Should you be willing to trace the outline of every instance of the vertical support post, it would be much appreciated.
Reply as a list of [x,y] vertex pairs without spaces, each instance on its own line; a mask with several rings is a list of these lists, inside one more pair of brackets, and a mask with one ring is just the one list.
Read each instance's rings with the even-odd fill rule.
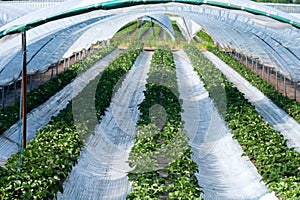
[[2,108],[6,107],[5,106],[5,86],[2,86]]
[[255,70],[257,75],[258,75],[258,65],[257,60],[256,58]]
[[265,74],[264,70],[265,72],[265,67],[263,63],[262,68],[262,77],[264,80],[264,72]]
[[64,59],[63,66],[65,72],[66,69],[66,59]]
[[270,81],[270,68],[268,66],[267,71],[268,76],[267,79],[268,84]]
[[245,60],[246,58],[245,62],[246,60],[246,67],[248,67],[248,58],[245,54]]
[[70,66],[70,57],[68,57],[67,64],[67,70]]
[[294,98],[296,101],[297,97],[297,82],[294,82]]
[[27,66],[26,47],[26,31],[22,32],[22,44],[23,62],[22,81],[22,148],[25,149],[26,147],[26,142],[27,132],[26,128],[27,124],[26,125],[27,101],[27,79]]
[[278,71],[276,69],[276,90],[278,90]]
[[58,73],[59,61],[56,65],[56,75],[57,77]]
[[286,96],[286,77],[284,76],[283,84],[284,88],[284,96]]
[[53,77],[53,70],[54,66],[52,64],[51,70],[51,74],[50,79],[54,78]]

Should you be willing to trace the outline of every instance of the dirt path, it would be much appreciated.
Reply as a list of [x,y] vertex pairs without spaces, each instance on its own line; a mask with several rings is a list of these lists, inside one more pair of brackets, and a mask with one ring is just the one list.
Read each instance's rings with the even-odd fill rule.
[[234,70],[226,64],[213,54],[209,52],[204,52],[204,55],[213,62],[218,69],[227,77],[228,81],[232,82],[238,89],[238,90],[244,94],[246,99],[253,105],[259,114],[263,117],[265,121],[272,125],[274,129],[278,131],[288,140],[287,144],[291,147],[294,147],[296,151],[300,152],[300,124],[297,122],[269,99],[260,91],[255,87],[250,84],[250,83]]
[[131,188],[130,183],[127,177],[127,173],[130,169],[127,162],[130,151],[133,145],[133,135],[136,134],[136,123],[139,115],[138,106],[142,101],[144,97],[143,92],[146,88],[145,86],[148,71],[149,71],[152,53],[148,52],[143,52],[137,59],[134,65],[127,75],[120,88],[114,96],[110,106],[102,119],[100,124],[96,127],[95,134],[90,136],[87,141],[84,148],[81,153],[78,163],[72,170],[64,184],[64,194],[58,193],[58,199],[113,199],[111,200],[125,199]]
[[184,122],[184,127],[190,140],[189,143],[194,154],[192,157],[193,161],[197,163],[199,172],[196,174],[198,181],[204,192],[202,197],[207,200],[220,200],[245,199],[249,200],[269,198],[270,199],[278,199],[269,193],[267,187],[260,181],[261,177],[258,173],[256,168],[251,162],[248,157],[242,156],[242,150],[237,141],[232,139],[232,135],[226,127],[226,124],[220,116],[198,76],[190,63],[187,56],[183,51],[174,53],[180,97],[183,101],[183,110],[182,117]]

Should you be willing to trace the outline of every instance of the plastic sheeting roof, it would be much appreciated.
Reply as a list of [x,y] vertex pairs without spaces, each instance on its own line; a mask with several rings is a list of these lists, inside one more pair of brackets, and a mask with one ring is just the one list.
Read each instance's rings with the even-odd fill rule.
[[[85,27],[101,19],[101,17],[98,17],[83,21],[79,21],[73,25],[67,26],[63,29],[51,32],[46,35],[37,37],[28,37],[28,45],[27,50],[28,60],[36,53],[36,57],[28,64],[27,69],[28,69],[27,74],[34,74],[38,71],[46,71],[51,63],[55,63],[60,61],[61,57],[68,49],[76,40],[82,34]],[[22,56],[20,44],[20,38],[18,37],[12,39],[1,45],[7,47],[0,50],[0,85],[5,85],[10,83],[19,78],[22,68],[21,66]],[[8,46],[13,43],[15,45]],[[47,28],[43,31],[46,32]]]
[[[57,24],[56,24],[55,28],[48,24],[35,28],[40,30],[32,33],[33,29],[28,31],[28,41],[27,54],[29,59],[35,54],[35,58],[28,63],[27,70],[27,74],[34,74],[38,72],[43,72],[47,70],[51,64],[56,63],[62,59],[72,56],[74,52],[79,51],[84,48],[88,48],[93,43],[100,41],[109,39],[123,26],[129,22],[141,16],[147,15],[158,22],[170,35],[174,35],[171,21],[164,15],[148,11],[149,12],[139,11],[141,12],[127,13],[119,15],[106,15],[99,17],[94,17],[96,14],[89,14],[84,18],[68,21],[65,19]],[[21,69],[22,53],[20,47],[19,38],[14,38],[1,45],[7,47],[0,49],[0,85],[5,85],[13,83],[17,79],[19,78],[22,68]],[[73,23],[75,24],[67,26],[63,23],[67,21],[69,25]],[[46,31],[50,29],[54,31],[50,34]],[[111,25],[112,21],[114,22],[114,26]]]
[[[91,44],[97,41],[108,39],[120,28],[135,17],[142,13],[145,15],[152,15],[167,31],[172,32],[169,22],[163,17],[157,17],[159,13],[171,13],[180,15],[187,19],[186,23],[193,36],[199,28],[199,25],[205,28],[213,37],[216,41],[225,47],[237,50],[258,59],[267,65],[276,67],[282,74],[289,75],[295,80],[300,80],[299,69],[299,49],[300,45],[299,30],[290,25],[276,21],[264,16],[253,15],[243,11],[231,10],[204,5],[198,6],[175,3],[169,3],[167,4],[141,5],[132,7],[115,9],[109,12],[101,10],[92,12],[47,23],[43,25],[27,31],[28,55],[29,58],[44,45],[46,45],[29,64],[29,73],[35,73],[38,71],[45,71],[50,64],[58,62],[62,57],[66,57],[79,50],[87,47]],[[21,71],[21,66],[20,41],[19,37],[9,38],[5,37],[0,40],[0,85],[9,84],[18,77]],[[30,23],[36,19],[45,19],[42,23],[47,22],[47,17],[57,17],[58,13],[69,13],[64,15],[65,16],[82,7],[87,7],[92,3],[98,3],[97,6],[102,5],[98,0],[88,1],[75,0],[70,4],[66,2],[50,8],[42,9],[18,19],[0,28],[0,32],[11,26],[26,23]],[[227,7],[245,10],[245,8],[257,9],[272,17],[272,14],[279,14],[287,19],[295,21],[299,20],[286,14],[256,3],[248,1],[199,1],[198,4],[206,3],[222,7]],[[157,1],[147,1],[144,3],[160,3]],[[113,1],[118,5],[119,1]],[[220,33],[220,27],[224,28]],[[185,3],[196,3],[189,1]],[[117,21],[111,19],[118,19]]]
[[[247,14],[243,14],[238,11],[233,12],[223,11],[216,12],[216,10],[206,9],[200,19],[198,14],[191,14],[190,18],[196,21],[204,27],[223,48],[228,49],[235,50],[248,56],[254,58],[259,58],[260,62],[266,66],[274,68],[281,73],[294,81],[300,81],[300,32],[299,30],[267,18],[258,16],[252,16]],[[219,31],[221,27],[223,31]]]
[[27,8],[18,6],[8,5],[0,5],[0,27],[1,27],[10,22],[18,18],[28,14],[29,13],[34,11],[36,9],[31,8]]
[[191,19],[185,20],[184,18],[180,17],[172,17],[172,20],[176,21],[176,23],[181,31],[186,40],[188,41],[192,38],[189,37],[194,37],[198,31],[200,31],[202,28],[202,26],[197,23],[193,20]]
[[[182,16],[184,16],[186,23],[184,24],[182,20],[177,20],[177,23],[187,36],[188,30],[193,37],[199,29],[199,25],[205,29],[222,48],[232,51],[233,50],[258,60],[263,65],[273,68],[280,73],[296,82],[300,80],[300,31],[288,24],[285,24],[263,16],[254,15],[240,11],[224,9],[204,5],[200,7],[192,6],[177,7],[177,12],[180,12]],[[171,8],[167,9],[170,13]],[[194,25],[196,21],[198,25]]]
[[97,10],[109,10],[114,9],[134,6],[144,4],[154,4],[175,2],[187,4],[191,4],[198,5],[205,4],[220,7],[242,10],[252,13],[267,16],[286,23],[289,23],[296,27],[300,28],[300,20],[297,18],[280,11],[267,6],[250,1],[246,0],[242,1],[238,0],[217,0],[213,1],[209,0],[165,0],[161,1],[155,0],[137,0],[133,1],[125,0],[116,0],[110,1],[100,0],[93,0],[87,1],[79,0],[70,2],[68,1],[57,6],[52,7],[52,9],[43,9],[36,15],[31,15],[18,21],[11,24],[0,30],[0,37],[3,37],[4,35],[22,32],[49,22],[68,17],[75,16],[81,14],[86,13]]
[[[147,11],[141,10],[143,11],[137,11],[133,12],[125,13],[121,15],[116,15],[106,19],[93,24],[88,28],[85,31],[63,56],[63,58],[67,58],[73,55],[74,52],[77,52],[83,49],[88,49],[91,44],[95,44],[97,41],[101,41],[110,39],[115,33],[125,25],[130,22],[142,16],[148,16],[157,23],[170,34],[171,37],[174,38],[175,33],[174,33],[171,20],[164,14],[159,14],[155,11]],[[114,22],[114,26],[110,26],[112,21]],[[110,27],[109,29],[106,27]]]

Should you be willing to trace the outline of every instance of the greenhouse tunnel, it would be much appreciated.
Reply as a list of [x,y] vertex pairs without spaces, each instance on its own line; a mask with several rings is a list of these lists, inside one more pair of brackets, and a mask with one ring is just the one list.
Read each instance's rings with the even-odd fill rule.
[[[204,28],[213,38],[216,43],[224,50],[245,59],[245,62],[251,61],[257,68],[257,63],[264,68],[266,75],[274,73],[285,81],[289,80],[297,87],[299,80],[299,58],[300,52],[298,43],[293,43],[289,41],[299,41],[298,32],[297,25],[297,19],[282,12],[269,7],[255,4],[254,2],[226,1],[207,1],[179,3],[169,3],[161,4],[155,1],[123,3],[108,11],[101,10],[102,5],[109,6],[103,9],[110,9],[110,2],[85,2],[77,1],[72,4],[73,8],[66,9],[61,5],[54,6],[53,10],[45,9],[38,10],[4,25],[0,30],[0,37],[29,28],[27,35],[28,51],[28,57],[35,56],[28,64],[28,74],[32,75],[45,72],[50,69],[57,72],[57,63],[64,62],[64,69],[69,64],[71,56],[85,54],[87,49],[99,41],[107,41],[124,25],[128,22],[143,15],[148,15],[145,11],[155,15],[168,13],[178,15],[185,19],[188,27],[179,22],[179,26],[187,39],[193,38],[199,29]],[[20,75],[21,69],[19,64],[21,59],[20,40],[17,36],[7,41],[4,36],[2,44],[0,68],[0,82],[2,97],[6,97],[8,93],[15,88]],[[170,22],[164,25],[166,17],[156,20],[173,38],[173,31],[170,26]],[[118,19],[117,23],[109,29],[103,30],[111,21]],[[100,36],[92,36],[92,31],[96,31]],[[1,18],[7,19],[7,14],[3,13]],[[245,41],[245,35],[253,39]],[[269,27],[266,22],[272,22],[273,26]],[[5,103],[5,98],[2,98],[2,108]],[[51,23],[53,15],[57,21]],[[224,27],[221,33],[217,27]],[[278,20],[289,24],[284,24],[274,20]],[[153,4],[145,6],[141,4]],[[189,4],[201,4],[199,6]],[[44,51],[48,54],[46,58]],[[259,14],[254,15],[249,13]]]
[[[275,76],[277,90],[281,82],[286,97],[286,89],[288,81],[294,90],[294,100],[299,92],[300,78],[300,19],[270,7],[250,1],[228,0],[203,0],[195,1],[191,0],[139,1],[105,1],[93,0],[89,1],[79,0],[65,2],[48,8],[38,9],[18,10],[12,7],[10,12],[2,12],[0,7],[0,97],[0,109],[19,101],[22,77],[22,59],[24,55],[21,42],[21,34],[26,34],[27,48],[26,52],[27,56],[26,62],[27,72],[27,91],[31,91],[35,87],[51,79],[60,73],[65,71],[75,63],[105,47],[109,46],[114,35],[125,26],[142,18],[148,19],[157,24],[170,36],[172,40],[176,40],[176,35],[171,22],[175,21],[188,44],[198,39],[197,34],[202,29],[213,39],[214,43],[219,50],[228,54],[257,73],[259,71],[266,80],[270,83],[270,75]],[[110,187],[116,187],[127,180],[119,180],[118,174],[113,174]],[[18,151],[16,145],[6,152],[5,156],[0,157],[0,164],[6,159]],[[269,191],[256,185],[257,189],[257,196],[267,195]],[[120,196],[115,197],[122,199],[129,189],[120,188]],[[220,122],[221,135],[226,135],[226,126]],[[29,140],[34,139],[34,131],[27,136]],[[47,120],[40,119],[42,123],[47,124],[51,117]],[[55,108],[57,112],[63,109],[62,105]],[[58,193],[58,199],[63,199],[64,194]],[[214,197],[209,195],[214,192],[209,191],[207,197],[212,199]],[[63,95],[62,100],[65,106],[67,100]],[[182,55],[176,51],[177,60]],[[72,190],[68,189],[68,194],[72,195]],[[66,88],[65,92],[72,96]],[[14,100],[8,102],[8,97]],[[210,110],[214,115],[216,110]],[[109,119],[104,118],[107,124]],[[16,126],[13,131],[17,132]]]
[[[120,15],[98,17],[74,24],[66,28],[63,24],[63,29],[56,31],[45,37],[44,26],[42,31],[36,31],[39,33],[34,38],[32,43],[28,45],[28,53],[31,58],[28,62],[27,67],[27,73],[29,76],[30,82],[29,86],[30,90],[33,89],[33,76],[40,76],[40,82],[42,82],[42,74],[43,74],[51,69],[51,77],[58,73],[58,67],[59,63],[63,63],[64,71],[70,64],[70,58],[75,56],[75,60],[77,60],[83,56],[87,55],[87,51],[93,51],[93,44],[100,43],[107,44],[111,37],[122,27],[133,20],[143,16],[146,16],[159,25],[168,32],[174,41],[174,33],[171,22],[168,17],[162,14],[156,14],[159,12],[146,12],[142,11]],[[9,91],[9,86],[16,94],[17,81],[18,83],[21,70],[19,67],[20,60],[22,59],[22,54],[18,47],[18,41],[12,50],[7,52],[3,49],[2,64],[0,77],[3,95],[5,97]],[[116,22],[112,28],[111,25],[111,19]],[[2,99],[2,104],[5,104],[5,98]],[[19,38],[14,38],[15,42],[19,40]],[[107,26],[111,27],[109,30],[107,30]]]

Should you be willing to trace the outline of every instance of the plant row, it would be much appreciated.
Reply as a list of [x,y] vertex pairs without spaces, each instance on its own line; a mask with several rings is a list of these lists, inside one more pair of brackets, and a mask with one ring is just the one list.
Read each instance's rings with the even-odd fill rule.
[[139,40],[141,40],[146,33],[148,30],[149,32],[150,26],[151,28],[151,24],[150,22],[146,22],[144,23],[140,26],[138,30],[137,29],[135,34],[134,32],[134,37],[136,38],[133,38],[139,42]]
[[138,22],[138,24],[136,23],[119,32],[116,33],[112,40],[115,43],[119,45],[125,45],[125,46],[129,45],[133,43],[140,43],[140,40],[143,36],[149,29],[151,25],[151,23],[149,22]]
[[[88,58],[73,65],[66,71],[58,75],[47,82],[34,89],[27,94],[27,111],[29,112],[38,106],[45,102],[52,96],[72,81],[78,74],[80,72],[84,71],[96,63],[100,59],[107,55],[115,49],[115,46],[109,46],[88,57]],[[19,120],[19,109],[20,103],[16,102],[13,106],[8,106],[0,110],[0,135],[9,128],[15,123]]]
[[166,198],[173,199],[200,199],[201,189],[196,178],[195,173],[197,173],[197,165],[191,159],[191,149],[188,143],[188,138],[183,130],[180,113],[181,109],[180,102],[176,93],[177,87],[175,79],[176,75],[175,66],[172,53],[168,47],[158,48],[154,53],[152,58],[151,67],[147,81],[144,101],[139,106],[141,114],[138,124],[138,132],[134,138],[135,144],[132,149],[129,156],[129,166],[134,169],[128,173],[129,180],[132,182],[133,191],[127,197],[127,199],[162,199]]
[[280,92],[275,89],[273,85],[265,81],[247,67],[240,63],[239,62],[229,55],[216,49],[217,48],[209,48],[210,51],[216,55],[226,63],[234,69],[247,80],[253,85],[259,89],[262,92],[271,100],[277,105],[280,107],[287,113],[300,123],[300,105],[296,100],[292,100],[285,96],[283,96]]
[[[174,29],[175,35],[175,41],[172,41],[170,34],[166,34],[166,39],[165,41],[160,39],[159,36],[160,31],[162,28],[157,24],[153,25],[155,30],[152,30],[148,38],[147,37],[144,41],[140,41],[143,37],[144,34],[148,31],[151,26],[151,22],[140,22],[138,29],[133,26],[138,26],[137,25],[136,23],[132,25],[131,23],[125,26],[127,27],[120,30],[120,31],[115,34],[112,40],[115,44],[127,46],[126,45],[137,42],[139,43],[143,43],[147,46],[153,47],[159,45],[168,45],[174,48],[182,47],[185,42],[185,40],[180,30],[175,21],[172,21],[173,31]],[[154,31],[158,33],[154,34]]]
[[[286,144],[286,139],[277,131],[273,130],[272,126],[265,122],[255,109],[244,97],[242,93],[237,90],[234,85],[228,82],[223,74],[196,48],[192,46],[186,46],[185,50],[189,57],[197,73],[205,84],[208,91],[210,92],[211,88],[207,86],[206,81],[217,78],[211,76],[213,70],[215,74],[219,73],[220,81],[223,81],[226,94],[226,109],[225,120],[231,132],[237,140],[243,149],[244,155],[248,156],[257,168],[262,177],[262,179],[268,186],[270,190],[274,190],[277,196],[281,197],[283,199],[297,199],[300,195],[300,170],[299,166],[300,160],[300,154],[292,148],[288,148]],[[213,96],[210,97],[215,100]]]
[[145,44],[145,46],[154,47],[155,47],[162,43],[160,36],[160,33],[162,29],[160,25],[156,24],[153,24],[155,25],[151,27],[151,31],[149,35],[148,36],[145,41],[142,42]]
[[198,41],[196,42],[200,42],[195,44],[200,44],[200,48],[203,49],[211,48],[215,47],[213,39],[212,39],[203,29],[199,31],[196,35],[198,37],[194,37],[196,38],[196,41],[194,40],[195,42]]
[[176,22],[177,21],[172,21],[172,23],[173,29],[175,33],[175,37],[177,42],[182,43],[182,42],[185,43],[186,41],[186,40],[181,32],[181,31],[178,26]]
[[167,32],[166,35],[166,40],[165,45],[167,45],[171,47],[172,49],[176,49],[180,48],[181,49],[184,45],[186,41],[181,32],[179,28],[176,23],[176,21],[172,21],[172,25],[175,35],[175,41],[173,41],[171,37]]
[[116,43],[120,43],[121,41],[119,40],[124,40],[125,37],[129,38],[131,34],[132,36],[132,34],[136,29],[138,25],[138,22],[134,21],[136,22],[133,22],[129,23],[123,27],[113,36],[112,41]]
[[126,33],[131,30],[135,28],[137,25],[137,20],[133,20],[135,21],[130,22],[121,28],[117,33]]
[[[82,135],[90,134],[95,130],[93,129],[82,129],[82,125],[85,125],[86,121],[78,122],[74,123],[73,114],[72,102],[69,102],[68,106],[60,112],[58,116],[52,118],[52,122],[41,130],[37,132],[35,140],[28,142],[27,147],[23,152],[14,155],[8,159],[4,167],[0,167],[0,199],[53,199],[56,195],[58,191],[63,192],[63,183],[71,169],[77,162],[83,144]],[[116,82],[114,80],[127,72],[138,55],[142,48],[131,48],[125,51],[121,54],[94,80],[90,82],[87,86],[76,98],[80,98],[84,102],[86,99],[87,92],[92,92],[95,84],[100,85],[104,82],[111,82],[105,88],[97,87],[96,93],[102,97],[103,103],[110,102],[111,97],[106,90],[112,92]],[[96,101],[97,113],[103,113],[106,107],[101,105],[102,101]],[[118,68],[122,68],[121,72]],[[80,111],[84,114],[84,110]]]

